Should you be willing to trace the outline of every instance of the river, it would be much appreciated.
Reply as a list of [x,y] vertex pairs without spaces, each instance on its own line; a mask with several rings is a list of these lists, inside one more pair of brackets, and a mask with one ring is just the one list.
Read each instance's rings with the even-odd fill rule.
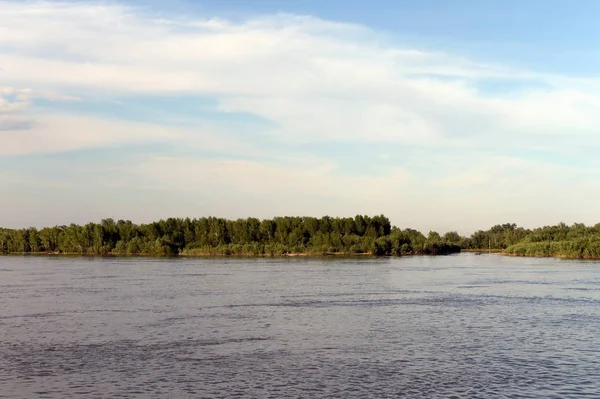
[[0,397],[11,398],[391,398],[567,398],[600,397],[600,263],[462,254],[442,257],[369,258],[186,259],[43,257],[0,257]]

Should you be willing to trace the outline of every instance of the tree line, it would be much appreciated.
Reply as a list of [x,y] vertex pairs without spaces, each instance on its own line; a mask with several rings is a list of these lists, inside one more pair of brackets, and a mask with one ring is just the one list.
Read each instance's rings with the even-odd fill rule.
[[448,254],[468,250],[494,250],[517,256],[550,256],[570,258],[600,258],[600,223],[593,226],[576,223],[570,226],[563,223],[534,229],[526,229],[510,223],[496,225],[487,230],[479,230],[467,237],[451,231],[442,235],[433,231],[426,235],[414,229],[394,227],[384,215],[372,216],[358,215],[353,218],[321,217],[280,217],[262,220],[255,218],[231,220],[213,217],[193,219],[171,218],[146,224],[135,224],[130,221],[105,219],[98,223],[41,228],[11,229],[0,228],[0,253],[52,253],[94,255],[139,255],[160,256],[229,255],[270,256],[296,254],[357,254],[390,255]]
[[590,258],[600,258],[600,223],[593,226],[587,226],[581,223],[576,223],[570,226],[562,223],[552,226],[547,226],[533,230],[522,240],[506,248],[505,252],[510,255],[543,257],[548,256],[566,258],[577,258],[581,259]]
[[383,215],[373,216],[358,215],[354,218],[314,217],[280,217],[262,220],[255,218],[231,220],[213,217],[194,219],[171,218],[146,224],[135,224],[130,221],[105,219],[100,222],[81,225],[57,226],[38,229],[32,227],[25,229],[0,229],[0,253],[53,253],[95,255],[148,255],[153,256],[234,255],[269,256],[295,254],[326,254],[330,253],[383,255],[444,254],[459,252],[462,238],[454,231],[441,236],[436,232],[429,232],[427,236],[414,229],[401,229],[391,225],[390,220]]
[[577,259],[594,258],[600,258],[600,223],[593,226],[587,226],[581,223],[575,223],[570,226],[564,223],[532,229],[526,229],[513,223],[493,226],[490,230],[478,230],[460,244],[462,249],[478,249],[483,250],[487,249],[498,250],[507,255],[536,257],[556,257]]

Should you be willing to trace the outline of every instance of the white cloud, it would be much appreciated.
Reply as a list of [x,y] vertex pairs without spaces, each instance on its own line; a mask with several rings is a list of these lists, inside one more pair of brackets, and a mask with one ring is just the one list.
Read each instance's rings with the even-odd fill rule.
[[0,156],[58,152],[81,149],[139,141],[152,141],[158,139],[163,139],[175,136],[172,132],[162,128],[150,125],[137,124],[86,117],[70,116],[56,116],[45,115],[36,117],[36,124],[34,128],[13,130],[0,130]]
[[[297,209],[319,214],[323,208],[349,212],[395,212],[398,217],[443,219],[448,213],[479,212],[494,215],[490,208],[506,206],[507,213],[533,209],[536,195],[550,196],[558,178],[572,189],[582,189],[583,183],[568,181],[582,172],[537,161],[503,157],[487,159],[478,151],[548,149],[586,155],[586,149],[600,145],[600,87],[599,80],[550,75],[480,62],[461,56],[398,46],[385,37],[365,27],[290,15],[265,16],[238,23],[208,16],[178,20],[156,20],[137,9],[117,4],[0,2],[0,86],[0,128],[0,156],[65,151],[151,141],[173,143],[189,151],[184,157],[170,154],[123,171],[123,185],[130,180],[146,188],[160,188],[199,194],[207,187],[234,195],[260,198],[264,193],[284,211]],[[209,125],[187,128],[61,113],[39,114],[34,106],[36,99],[85,101],[99,96],[196,94],[217,99],[218,111],[250,113],[271,120],[275,127],[260,133],[289,147],[296,143],[386,143],[391,149],[378,157],[391,165],[399,156],[413,160],[404,166],[390,166],[380,177],[340,174],[339,164],[308,152],[289,154],[260,147],[251,137],[220,130]],[[521,92],[507,96],[481,90],[479,82],[484,79],[505,79],[522,84]],[[199,159],[188,154],[197,150],[247,157],[252,161],[234,161],[220,155],[219,160]],[[527,198],[527,206],[510,199],[510,192],[529,182],[520,192]],[[251,209],[267,213],[274,205],[258,199]],[[424,176],[420,167],[431,163],[437,166],[437,177]],[[421,147],[423,159],[416,163],[412,149]],[[439,157],[446,149],[458,154],[456,159]],[[532,81],[545,83],[544,89],[527,86]],[[410,217],[397,209],[418,209]],[[325,197],[339,205],[322,205]],[[473,218],[468,223],[486,224]]]
[[107,147],[138,143],[163,143],[175,147],[191,150],[224,153],[232,155],[244,155],[250,153],[259,157],[263,152],[252,145],[225,137],[218,130],[209,126],[202,126],[195,128],[171,127],[134,121],[86,116],[71,115],[37,114],[34,121],[26,119],[11,119],[15,123],[20,120],[24,125],[10,125],[7,121],[6,130],[2,128],[3,120],[0,114],[0,156],[9,156],[60,152]]
[[216,160],[204,160],[157,157],[139,165],[131,171],[139,177],[150,178],[160,186],[175,190],[192,191],[197,187],[230,186],[244,193],[254,192],[293,196],[306,195],[348,200],[353,198],[357,201],[383,196],[390,188],[389,183],[393,181],[397,189],[409,185],[413,179],[409,172],[400,168],[394,168],[385,176],[378,177],[361,175],[349,176],[339,176],[334,180],[330,179],[336,165],[332,162],[324,161],[300,168],[294,165],[284,165],[280,162],[276,163],[222,159]]
[[[484,136],[511,138],[527,137],[526,145],[540,134],[591,134],[600,127],[600,99],[599,94],[559,88],[544,91],[528,90],[520,97],[481,96],[476,81],[483,78],[504,78],[514,80],[542,80],[551,86],[564,86],[564,78],[480,63],[447,54],[395,47],[374,32],[360,26],[326,21],[311,17],[281,15],[258,18],[239,23],[214,18],[160,21],[145,16],[135,9],[123,6],[56,3],[8,3],[0,4],[0,13],[5,16],[0,24],[0,46],[4,46],[0,61],[5,70],[0,78],[24,86],[32,86],[70,93],[108,92],[125,94],[156,93],[195,93],[217,98],[221,110],[252,113],[274,121],[279,125],[277,136],[294,140],[355,140],[433,143],[437,145],[457,145],[464,136],[476,141],[485,141]],[[438,80],[429,75],[443,75],[454,79]]]
[[[12,88],[8,87],[0,87],[0,114],[9,114],[16,113],[25,109],[29,107],[31,104],[27,95],[27,90],[16,90]],[[14,99],[10,100],[8,96],[14,96]]]

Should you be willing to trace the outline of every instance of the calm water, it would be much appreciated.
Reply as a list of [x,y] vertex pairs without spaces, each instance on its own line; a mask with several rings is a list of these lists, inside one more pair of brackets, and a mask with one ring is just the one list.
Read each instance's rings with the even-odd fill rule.
[[506,258],[498,256],[461,254],[456,256],[389,259],[109,259],[0,257],[0,396],[11,398],[203,397],[208,398],[402,398],[563,398],[600,397],[600,263]]

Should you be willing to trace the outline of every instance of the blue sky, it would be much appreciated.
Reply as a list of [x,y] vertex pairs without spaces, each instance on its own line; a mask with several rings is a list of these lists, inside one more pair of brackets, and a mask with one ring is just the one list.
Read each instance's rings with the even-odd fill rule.
[[147,12],[162,15],[190,13],[222,15],[228,18],[242,20],[250,16],[283,13],[317,16],[324,19],[364,25],[385,33],[399,42],[427,49],[453,51],[477,56],[490,61],[509,62],[514,65],[529,66],[544,71],[595,75],[597,70],[598,56],[595,45],[600,37],[596,16],[600,11],[600,3],[593,0],[583,0],[576,3],[560,0],[507,0],[499,2],[487,1],[441,0],[371,0],[333,0],[329,1],[307,0],[225,0],[195,1],[175,0],[166,7],[162,1],[128,0],[128,4],[143,7]]
[[600,218],[600,207],[592,200],[599,194],[600,90],[597,42],[600,29],[594,25],[600,6],[596,1],[502,1],[277,1],[271,0],[168,2],[134,0],[95,2],[77,0],[69,2],[7,1],[0,6],[0,225],[14,227],[78,223],[110,217],[144,222],[170,216],[272,217],[278,215],[344,215],[385,213],[399,226],[466,233],[498,223],[513,222],[530,227],[562,221],[596,223]]

